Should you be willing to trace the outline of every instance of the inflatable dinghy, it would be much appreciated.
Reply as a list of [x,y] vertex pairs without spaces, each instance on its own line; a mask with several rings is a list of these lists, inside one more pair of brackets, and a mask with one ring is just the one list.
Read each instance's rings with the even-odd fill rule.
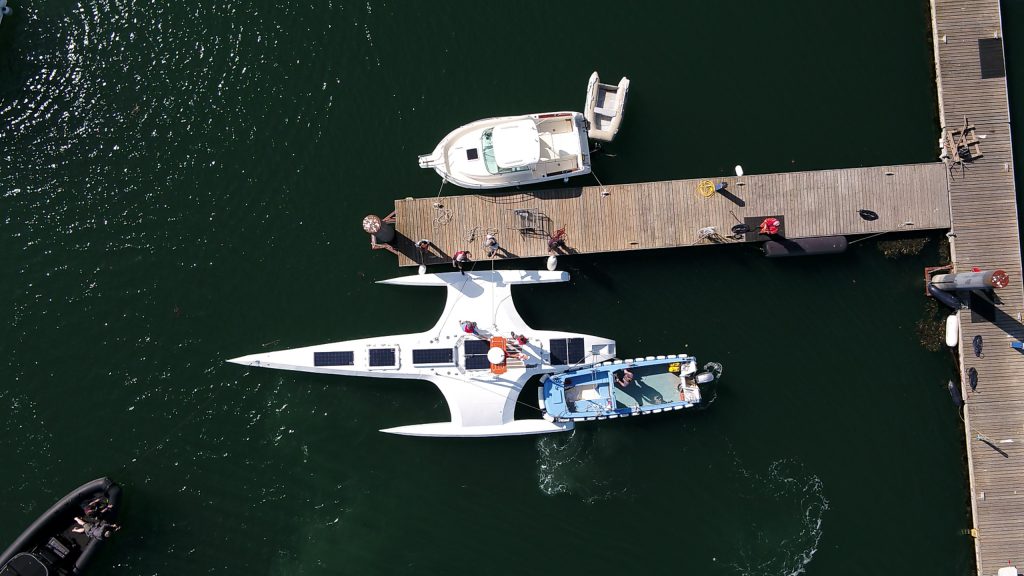
[[848,243],[845,236],[827,236],[823,237],[817,237],[794,239],[768,240],[763,247],[766,256],[770,258],[830,254],[842,253],[847,249]]
[[928,283],[928,293],[937,301],[945,305],[953,310],[959,310],[962,306],[961,300],[955,295],[938,288],[931,283]]
[[629,80],[625,77],[621,78],[618,85],[601,84],[599,74],[595,71],[591,76],[588,83],[584,116],[588,124],[588,137],[593,140],[607,142],[612,142],[620,127],[629,86]]
[[102,542],[119,528],[113,523],[119,510],[121,488],[108,478],[101,478],[83,485],[66,495],[38,518],[0,555],[0,576],[78,576],[95,554]]

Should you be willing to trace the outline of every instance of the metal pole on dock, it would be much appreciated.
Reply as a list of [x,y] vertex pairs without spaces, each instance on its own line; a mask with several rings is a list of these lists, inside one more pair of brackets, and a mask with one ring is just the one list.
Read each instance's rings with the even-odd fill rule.
[[1009,284],[1009,276],[1005,271],[999,269],[992,271],[976,271],[953,274],[940,274],[931,278],[931,283],[937,288],[947,291],[963,291],[983,289],[1004,288]]

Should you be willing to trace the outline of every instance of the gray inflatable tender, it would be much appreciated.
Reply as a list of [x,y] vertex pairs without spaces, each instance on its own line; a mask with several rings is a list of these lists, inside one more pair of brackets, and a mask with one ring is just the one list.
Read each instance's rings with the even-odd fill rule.
[[804,256],[843,253],[847,248],[848,244],[845,236],[825,236],[818,237],[795,239],[782,239],[766,241],[763,248],[766,256],[771,258],[778,257]]

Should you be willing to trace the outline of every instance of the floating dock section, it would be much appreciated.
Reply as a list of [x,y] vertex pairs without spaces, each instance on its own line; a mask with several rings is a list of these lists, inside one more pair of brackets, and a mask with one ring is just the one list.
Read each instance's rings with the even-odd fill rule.
[[[949,229],[950,219],[946,164],[936,163],[769,174],[543,190],[493,192],[396,201],[394,213],[387,219],[397,232],[387,247],[397,255],[401,266],[448,262],[457,251],[470,250],[477,261],[484,257],[483,242],[488,233],[494,234],[500,246],[497,257],[505,259],[548,256],[548,239],[560,229],[565,229],[565,245],[561,253],[581,254],[744,242],[763,242],[769,238],[759,233],[759,224],[767,217],[777,217],[781,224],[777,237],[785,239],[872,234],[894,231]],[[416,243],[422,239],[430,242],[427,251],[417,250]]]
[[1024,339],[1022,273],[999,0],[931,0],[942,143],[950,171],[949,188],[952,228],[951,251],[955,272],[1001,269],[1009,275],[1010,285],[989,294],[969,293],[969,308],[960,311],[961,392],[965,401],[964,414],[978,574],[989,575],[1011,562],[1020,568],[1024,561],[1024,354],[1011,346]]

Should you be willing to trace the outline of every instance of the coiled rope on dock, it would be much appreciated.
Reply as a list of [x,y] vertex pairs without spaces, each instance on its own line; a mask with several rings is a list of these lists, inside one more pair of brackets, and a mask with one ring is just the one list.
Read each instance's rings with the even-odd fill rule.
[[433,204],[435,210],[435,214],[432,221],[432,228],[434,231],[438,228],[447,224],[451,221],[453,214],[451,210],[444,207],[444,205],[439,201],[441,192],[447,180],[443,178]]
[[452,220],[453,214],[451,210],[442,207],[440,208],[436,208],[435,214],[432,221],[432,229],[436,231],[440,227],[447,225]]

